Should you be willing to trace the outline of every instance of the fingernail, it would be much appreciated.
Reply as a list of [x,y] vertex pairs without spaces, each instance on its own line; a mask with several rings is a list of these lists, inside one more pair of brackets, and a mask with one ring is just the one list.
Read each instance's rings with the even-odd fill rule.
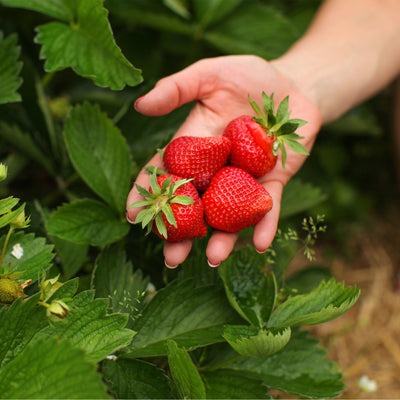
[[142,96],[137,99],[136,100],[134,104],[134,108],[136,109],[136,108],[139,103],[139,102],[146,96],[144,95]]
[[215,268],[219,266],[220,264],[221,263],[213,264],[209,262],[211,261],[207,260],[208,265],[213,268]]
[[262,250],[256,249],[256,251],[260,254],[264,254],[267,250],[268,249]]
[[166,261],[165,259],[164,262],[164,263],[166,267],[170,269],[174,269],[174,268],[178,267],[179,264],[177,264],[173,266],[169,265]]

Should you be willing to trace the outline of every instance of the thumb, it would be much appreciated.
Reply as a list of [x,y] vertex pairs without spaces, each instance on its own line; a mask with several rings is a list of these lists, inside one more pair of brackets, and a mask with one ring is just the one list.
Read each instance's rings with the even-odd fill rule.
[[213,81],[210,77],[216,71],[213,69],[214,59],[206,59],[197,62],[177,73],[169,76],[158,81],[153,89],[145,95],[136,100],[134,107],[139,112],[148,116],[159,116],[164,115],[185,104],[194,100],[201,99],[209,93],[213,91],[214,85],[209,83]]

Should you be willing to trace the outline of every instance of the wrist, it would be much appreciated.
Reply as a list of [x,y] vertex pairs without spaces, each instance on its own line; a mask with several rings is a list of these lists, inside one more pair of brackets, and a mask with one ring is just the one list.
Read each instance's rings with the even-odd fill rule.
[[313,74],[308,71],[308,65],[306,60],[296,59],[297,57],[293,56],[289,53],[287,53],[279,58],[271,61],[270,65],[275,69],[276,73],[282,75],[285,80],[288,81],[292,89],[293,90],[300,93],[312,103],[319,110],[323,123],[325,120],[323,113],[323,103],[321,100],[319,86],[316,82],[318,81]]

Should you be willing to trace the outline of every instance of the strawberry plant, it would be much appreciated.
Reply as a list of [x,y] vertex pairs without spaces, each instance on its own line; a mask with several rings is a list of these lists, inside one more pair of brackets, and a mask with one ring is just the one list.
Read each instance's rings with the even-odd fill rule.
[[[156,150],[166,146],[171,136],[186,118],[190,105],[161,118],[142,117],[135,112],[132,103],[160,77],[202,57],[217,54],[249,52],[265,57],[279,56],[301,33],[301,24],[283,15],[278,2],[228,1],[139,1],[103,0],[68,1],[0,0],[0,137],[1,145],[0,193],[0,398],[270,398],[273,389],[299,397],[322,398],[339,396],[344,387],[340,367],[326,357],[327,352],[304,326],[323,323],[344,314],[356,301],[360,291],[326,276],[303,284],[307,268],[295,276],[286,270],[297,253],[313,258],[312,245],[324,228],[322,218],[309,219],[296,230],[292,227],[327,197],[315,184],[293,179],[284,189],[279,232],[267,253],[259,255],[251,246],[239,246],[219,268],[208,267],[205,254],[206,226],[202,218],[185,226],[195,238],[194,249],[184,264],[177,270],[164,269],[160,237],[151,233],[145,237],[140,226],[130,225],[125,218],[126,197],[140,169]],[[181,206],[196,206],[196,214],[203,214],[194,184],[208,182],[209,190],[222,191],[224,195],[234,189],[211,183],[211,176],[234,171],[236,167],[223,168],[230,150],[227,138],[219,139],[211,151],[212,171],[201,177],[198,170],[192,184],[186,176],[157,178],[151,174],[151,186],[141,189],[146,198],[139,206],[150,206],[138,220],[163,236],[174,238],[174,228],[181,223],[173,211]],[[255,220],[272,206],[267,191],[256,190],[251,206],[261,199],[249,221],[232,221],[245,244]],[[210,223],[224,213],[238,217],[235,203],[227,209],[215,204],[215,196],[205,193],[205,217]],[[282,127],[289,123],[285,102],[269,120]],[[246,173],[237,179],[242,184],[255,179]],[[277,39],[272,41],[260,40],[261,31]]]

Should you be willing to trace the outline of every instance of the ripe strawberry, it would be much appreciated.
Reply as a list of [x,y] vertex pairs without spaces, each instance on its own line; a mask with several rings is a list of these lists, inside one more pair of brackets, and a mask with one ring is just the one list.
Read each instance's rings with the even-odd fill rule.
[[205,210],[205,214],[206,222],[213,228],[229,232],[236,232],[253,225],[262,219],[265,214],[271,210],[272,206],[272,199],[270,195],[258,181],[245,171],[239,168],[229,166],[221,169],[215,176],[202,198]]
[[164,163],[166,168],[169,173],[180,176],[184,178],[193,178],[192,184],[200,191],[206,190],[212,178],[218,170],[225,165],[230,152],[231,144],[227,138],[223,137],[200,137],[184,136],[173,140],[169,143],[165,149],[163,157]]
[[139,192],[146,199],[133,203],[129,208],[147,206],[137,216],[135,223],[142,223],[143,228],[147,226],[147,234],[152,230],[160,237],[169,242],[175,242],[196,237],[202,237],[206,235],[207,231],[207,227],[204,221],[204,207],[196,189],[188,179],[182,179],[177,176],[168,174],[157,177],[155,168],[153,173],[150,177],[150,186],[148,190],[136,184]]
[[232,143],[230,156],[227,164],[244,169],[256,178],[260,177],[271,171],[275,167],[277,160],[277,154],[280,148],[282,155],[282,162],[284,169],[287,156],[286,150],[284,144],[286,144],[293,150],[301,154],[308,155],[307,151],[302,144],[297,141],[302,138],[295,133],[296,129],[305,124],[307,122],[299,119],[289,119],[291,113],[288,109],[289,101],[288,96],[281,102],[276,113],[273,98],[273,94],[269,97],[263,92],[262,94],[264,113],[254,101],[249,98],[250,104],[258,116],[254,118],[248,115],[243,115],[231,121],[224,130],[223,136],[231,140]]

